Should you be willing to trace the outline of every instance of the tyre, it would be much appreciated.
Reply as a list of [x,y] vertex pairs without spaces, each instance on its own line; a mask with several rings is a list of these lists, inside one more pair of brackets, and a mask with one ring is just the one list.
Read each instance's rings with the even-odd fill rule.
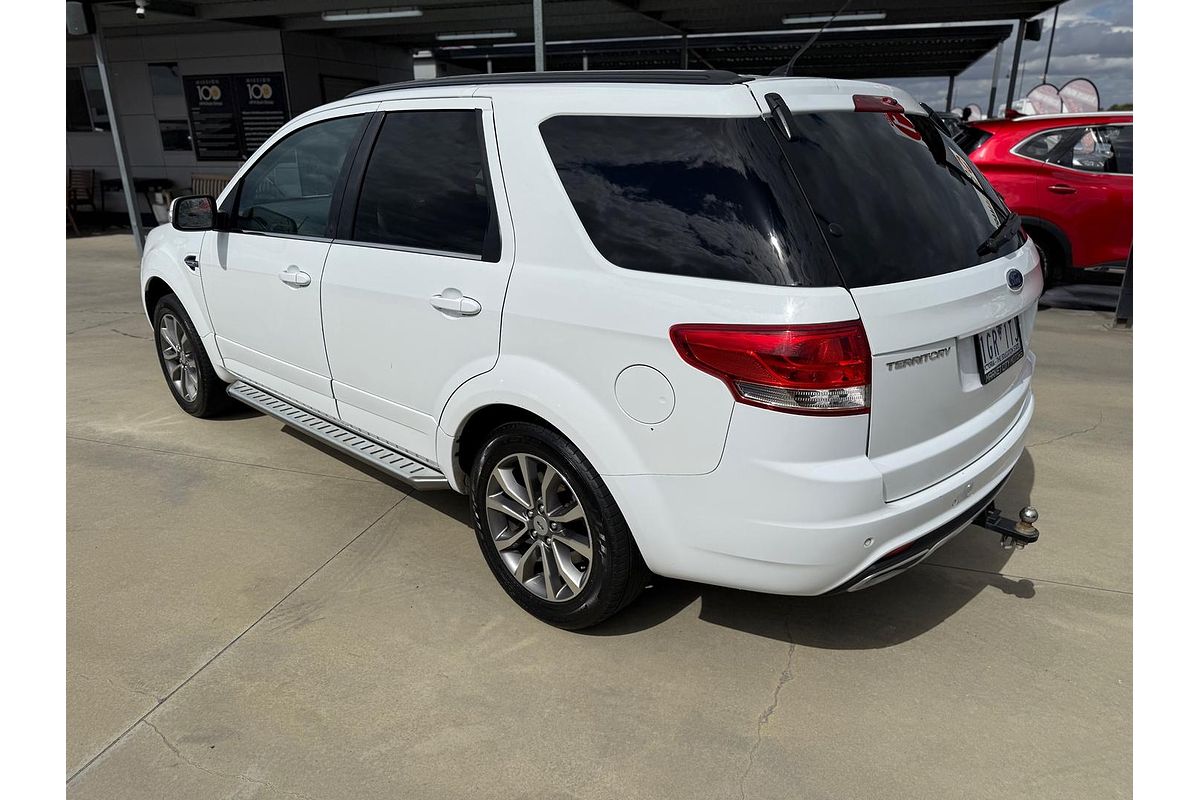
[[203,418],[215,416],[229,409],[233,403],[226,393],[226,385],[216,374],[191,321],[175,294],[168,294],[161,298],[154,309],[154,337],[160,366],[172,395],[180,407],[189,414]]
[[1043,293],[1048,289],[1063,282],[1063,272],[1062,259],[1058,247],[1039,236],[1032,236],[1042,268],[1043,276]]
[[487,564],[508,595],[526,611],[545,622],[566,629],[580,629],[597,624],[628,605],[645,586],[649,575],[624,518],[600,477],[576,447],[558,432],[532,423],[514,422],[497,427],[476,457],[469,477],[471,503],[478,542]]

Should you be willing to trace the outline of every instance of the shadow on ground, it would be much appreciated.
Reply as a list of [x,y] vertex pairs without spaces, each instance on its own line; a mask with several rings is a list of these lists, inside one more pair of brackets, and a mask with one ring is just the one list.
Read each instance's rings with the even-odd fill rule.
[[[620,636],[647,630],[668,621],[700,599],[700,620],[776,640],[826,649],[872,649],[893,646],[922,635],[942,623],[987,588],[995,588],[1016,599],[1031,599],[1036,592],[1032,581],[1000,575],[1013,551],[1001,549],[998,536],[971,525],[917,568],[863,592],[819,597],[788,597],[730,589],[658,577],[634,604],[603,624],[580,633],[591,636]],[[409,494],[412,498],[456,520],[474,535],[467,498],[451,491],[417,492],[350,457],[285,428],[291,434],[368,475]],[[1034,462],[1026,449],[996,502],[1009,516],[1030,503],[1034,477]]]

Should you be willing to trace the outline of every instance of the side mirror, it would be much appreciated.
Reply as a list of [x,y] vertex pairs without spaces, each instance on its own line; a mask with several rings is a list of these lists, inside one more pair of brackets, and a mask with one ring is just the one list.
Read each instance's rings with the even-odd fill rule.
[[180,197],[172,201],[169,214],[171,223],[175,229],[183,231],[201,231],[214,229],[216,217],[216,203],[214,197],[197,195]]

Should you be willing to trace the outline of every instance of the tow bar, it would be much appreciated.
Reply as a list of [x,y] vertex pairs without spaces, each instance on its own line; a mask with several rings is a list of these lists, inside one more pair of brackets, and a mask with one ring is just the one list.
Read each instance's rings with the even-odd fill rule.
[[1034,525],[1039,517],[1038,511],[1030,505],[1020,509],[1018,522],[1003,517],[1001,512],[992,501],[975,520],[976,524],[1001,536],[1001,547],[1007,550],[1024,547],[1037,541],[1040,533]]

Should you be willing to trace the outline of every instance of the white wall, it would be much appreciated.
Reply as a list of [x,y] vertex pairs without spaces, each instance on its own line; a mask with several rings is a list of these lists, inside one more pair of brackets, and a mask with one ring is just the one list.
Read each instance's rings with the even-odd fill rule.
[[[148,64],[162,62],[177,62],[182,76],[253,72],[284,72],[292,116],[320,104],[320,74],[359,78],[381,83],[411,79],[412,61],[408,50],[297,33],[251,29],[237,32],[129,36],[105,39],[111,78],[132,175],[136,178],[165,177],[173,181],[177,192],[190,187],[192,173],[232,174],[242,162],[197,161],[193,152],[163,151],[158,125],[159,120],[188,120],[185,96],[155,97],[151,91]],[[67,132],[67,168],[95,168],[98,179],[119,177],[111,132]],[[90,37],[67,38],[67,66],[96,65]],[[123,195],[118,191],[106,193],[104,200],[108,211],[124,211]]]

